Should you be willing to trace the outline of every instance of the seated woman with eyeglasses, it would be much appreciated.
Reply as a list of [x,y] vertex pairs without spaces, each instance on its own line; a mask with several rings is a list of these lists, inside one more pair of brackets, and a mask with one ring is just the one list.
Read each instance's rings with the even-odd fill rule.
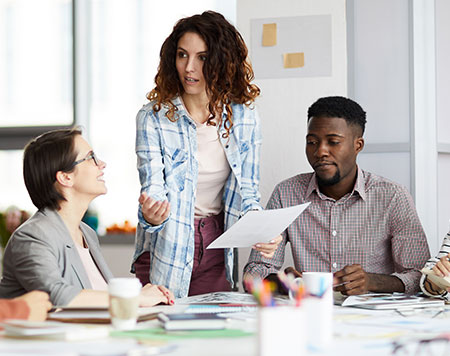
[[[92,200],[107,191],[103,177],[106,163],[98,159],[78,129],[66,129],[48,132],[29,142],[25,148],[23,162],[23,172],[25,184],[31,199],[38,210],[31,218],[13,233],[4,252],[4,264],[3,277],[0,283],[0,297],[13,298],[32,290],[40,290],[49,293],[52,304],[60,306],[108,306],[107,282],[112,275],[102,255],[96,233],[81,221],[83,216]],[[165,287],[147,284],[141,289],[140,306],[150,306],[160,303],[173,304],[173,294]]]

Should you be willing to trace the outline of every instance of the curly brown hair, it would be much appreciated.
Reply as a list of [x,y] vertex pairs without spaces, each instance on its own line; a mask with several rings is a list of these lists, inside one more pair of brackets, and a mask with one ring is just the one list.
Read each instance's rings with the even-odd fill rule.
[[[235,27],[226,20],[223,15],[212,11],[206,11],[201,14],[181,19],[175,25],[172,32],[162,45],[160,53],[160,62],[155,79],[156,86],[146,97],[151,101],[156,101],[152,109],[157,112],[161,109],[162,104],[168,107],[166,115],[169,120],[174,121],[178,119],[176,114],[177,108],[171,100],[183,93],[183,87],[179,79],[175,64],[178,42],[181,37],[187,32],[196,33],[203,39],[207,47],[207,57],[203,67],[203,73],[206,83],[206,91],[209,98],[208,110],[211,114],[207,123],[214,125],[215,113],[222,113],[225,106],[226,118],[224,124],[226,131],[223,137],[228,137],[233,124],[231,103],[250,105],[260,93],[260,89],[254,84],[249,83],[255,78],[251,65],[247,60],[248,50],[242,37]],[[218,125],[221,125],[221,115],[219,115]]]

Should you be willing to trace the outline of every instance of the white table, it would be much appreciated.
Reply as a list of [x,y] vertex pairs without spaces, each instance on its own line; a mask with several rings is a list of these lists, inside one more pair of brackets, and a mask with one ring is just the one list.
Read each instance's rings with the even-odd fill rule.
[[[450,332],[450,304],[441,313],[437,310],[418,311],[401,315],[394,311],[371,311],[354,308],[334,307],[334,338],[332,344],[320,351],[309,351],[308,355],[374,355],[378,356],[391,355],[394,341],[411,337],[416,339],[435,335],[440,332]],[[0,355],[71,355],[97,356],[102,355],[127,355],[127,351],[141,347],[134,340],[111,338],[95,341],[71,342],[17,340],[0,338]],[[194,355],[198,356],[223,355],[244,356],[257,355],[257,334],[253,336],[233,339],[229,338],[217,339],[187,339],[172,341],[168,344],[177,346],[172,351],[163,355],[182,356]],[[247,330],[256,330],[257,323],[256,319],[245,321],[231,321],[230,328],[243,328]],[[150,355],[155,353],[142,353],[136,352],[128,355],[133,356]]]

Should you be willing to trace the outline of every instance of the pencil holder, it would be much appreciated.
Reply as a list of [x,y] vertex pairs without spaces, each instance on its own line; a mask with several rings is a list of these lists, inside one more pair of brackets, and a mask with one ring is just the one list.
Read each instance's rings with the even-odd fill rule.
[[283,306],[275,307],[263,307],[259,309],[258,316],[258,356],[301,355],[305,354],[306,350],[305,323],[305,315],[303,307]]
[[307,344],[309,349],[324,349],[331,343],[333,334],[333,278],[332,273],[312,272],[303,272],[303,281],[306,289],[307,297],[301,301],[304,308],[306,320],[308,326],[307,331]]

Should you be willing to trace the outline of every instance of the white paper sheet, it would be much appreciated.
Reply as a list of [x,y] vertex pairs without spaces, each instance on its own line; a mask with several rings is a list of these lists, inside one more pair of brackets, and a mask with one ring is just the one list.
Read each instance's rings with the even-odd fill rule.
[[250,247],[255,244],[268,242],[279,235],[283,231],[307,208],[310,202],[303,204],[287,208],[273,210],[251,211],[247,212],[239,221],[226,231],[207,247],[207,249],[214,248]]

